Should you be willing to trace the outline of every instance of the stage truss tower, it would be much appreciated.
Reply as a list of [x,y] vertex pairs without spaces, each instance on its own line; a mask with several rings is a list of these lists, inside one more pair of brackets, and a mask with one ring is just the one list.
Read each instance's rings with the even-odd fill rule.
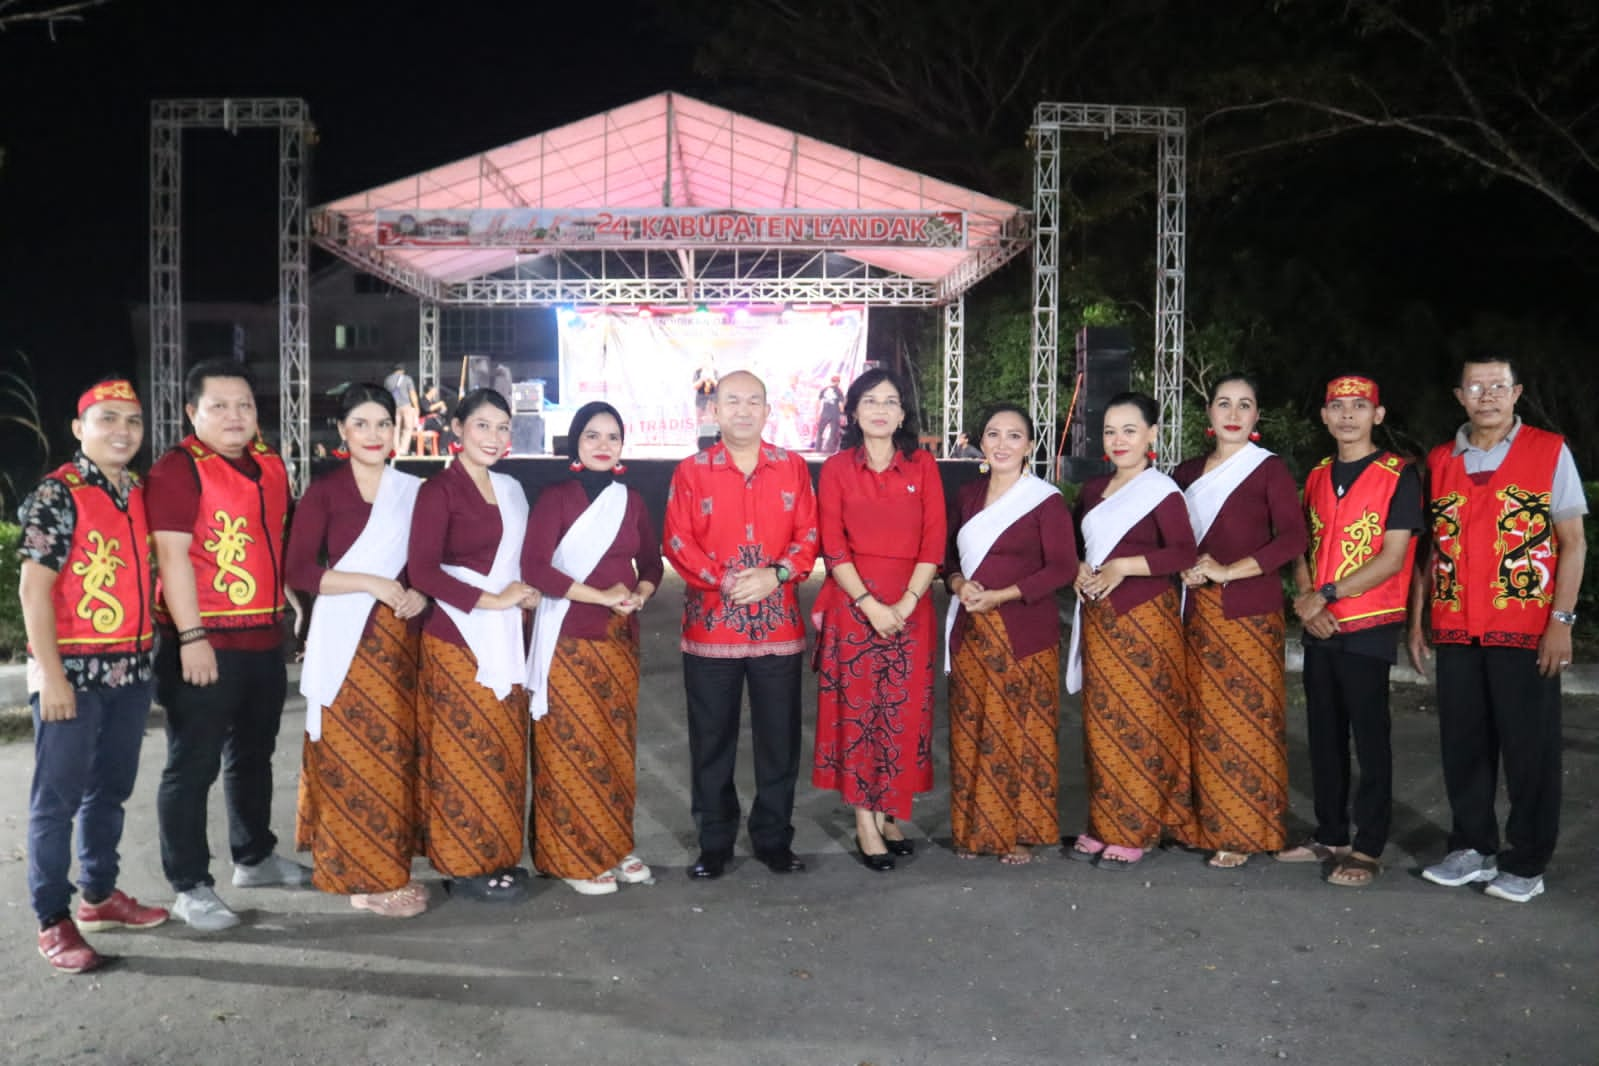
[[1154,372],[1155,396],[1162,413],[1157,448],[1161,467],[1168,469],[1178,460],[1182,435],[1186,229],[1186,112],[1181,108],[1045,102],[1037,104],[1031,133],[1035,145],[1033,318],[1032,323],[1030,411],[1038,431],[1036,465],[1053,477],[1058,441],[1058,383],[1060,204],[1060,150],[1062,132],[1132,133],[1157,138],[1157,215]]
[[277,129],[279,143],[277,242],[280,444],[296,496],[304,489],[308,477],[309,397],[308,223],[306,199],[307,151],[316,138],[305,100],[297,98],[156,99],[151,108],[151,232],[150,255],[152,435],[153,451],[158,455],[183,437],[183,332],[181,286],[181,210],[182,132],[186,129],[222,129],[234,134],[244,129]]

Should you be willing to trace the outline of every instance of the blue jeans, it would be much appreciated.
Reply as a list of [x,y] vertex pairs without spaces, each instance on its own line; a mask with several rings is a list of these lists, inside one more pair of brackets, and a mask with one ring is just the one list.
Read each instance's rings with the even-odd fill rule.
[[150,684],[76,690],[76,717],[67,721],[42,722],[38,694],[32,697],[36,764],[31,788],[28,836],[28,881],[33,909],[41,922],[69,912],[73,889],[70,879],[73,820],[77,819],[80,886],[86,895],[99,901],[115,891],[119,869],[118,849],[124,826],[124,804],[133,791],[152,695]]

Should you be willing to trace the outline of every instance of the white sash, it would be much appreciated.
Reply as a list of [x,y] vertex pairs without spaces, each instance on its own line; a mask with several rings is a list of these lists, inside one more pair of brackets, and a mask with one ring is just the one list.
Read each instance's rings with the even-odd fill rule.
[[1243,448],[1194,481],[1184,492],[1185,500],[1194,532],[1196,544],[1202,541],[1230,495],[1264,462],[1275,454],[1252,443],[1246,443]]
[[[585,583],[616,539],[627,510],[628,494],[625,486],[614,482],[605,488],[574,522],[561,539],[552,557],[552,567],[574,580]],[[536,610],[532,644],[526,660],[526,685],[531,696],[530,713],[536,721],[548,712],[548,676],[563,622],[572,602],[563,597],[543,596]]]
[[[320,741],[323,709],[333,703],[348,673],[376,598],[364,592],[319,595],[315,602],[307,635],[299,689],[306,700],[306,732],[310,741]],[[392,579],[400,573],[406,562],[412,514],[421,479],[385,466],[367,523],[358,538],[338,561],[330,563],[330,569],[352,573],[373,574]]]
[[[995,541],[1017,521],[1059,492],[1052,484],[1035,476],[1025,474],[1004,493],[961,527],[956,538],[961,574],[970,579],[982,564]],[[950,646],[952,633],[961,605],[959,597],[952,597],[947,608],[944,630],[944,673],[949,674],[952,668]]]
[[[504,700],[515,686],[525,681],[525,661],[522,643],[522,615],[519,609],[492,610],[477,608],[467,612],[440,601],[436,604],[454,622],[477,661],[478,669],[475,680],[492,691],[497,699]],[[479,590],[496,593],[520,578],[520,557],[528,519],[528,502],[520,485],[512,476],[489,473],[501,515],[502,536],[490,571],[486,576],[461,566],[443,565],[443,572]]]
[[[1153,467],[1149,467],[1085,515],[1082,526],[1087,564],[1097,569],[1133,527],[1148,515],[1169,495],[1181,493],[1174,480]],[[1081,621],[1082,600],[1079,594],[1075,608],[1069,650],[1066,684],[1068,693],[1080,692],[1082,686]]]

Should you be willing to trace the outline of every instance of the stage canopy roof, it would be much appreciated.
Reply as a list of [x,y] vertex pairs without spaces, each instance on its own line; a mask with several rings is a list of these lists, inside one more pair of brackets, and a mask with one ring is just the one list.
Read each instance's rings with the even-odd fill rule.
[[[323,205],[311,217],[317,245],[404,290],[443,304],[490,305],[741,302],[825,302],[922,306],[947,303],[1030,245],[1032,217],[1022,207],[675,93],[663,93]],[[933,226],[898,242],[892,236],[852,246],[865,224],[915,226],[919,221]],[[715,228],[715,217],[745,220]]]

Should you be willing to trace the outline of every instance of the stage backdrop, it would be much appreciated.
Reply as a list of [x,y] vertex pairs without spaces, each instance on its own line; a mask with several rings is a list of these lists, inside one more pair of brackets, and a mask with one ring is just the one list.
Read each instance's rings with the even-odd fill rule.
[[843,390],[863,369],[867,323],[864,309],[853,309],[726,314],[719,311],[640,314],[630,311],[562,312],[558,317],[562,407],[572,409],[591,400],[606,399],[624,415],[628,443],[682,446],[687,453],[695,446],[701,419],[710,422],[705,385],[718,375],[741,369],[752,371],[766,383],[772,412],[765,437],[785,447],[809,448],[815,439],[818,394],[836,374]]

